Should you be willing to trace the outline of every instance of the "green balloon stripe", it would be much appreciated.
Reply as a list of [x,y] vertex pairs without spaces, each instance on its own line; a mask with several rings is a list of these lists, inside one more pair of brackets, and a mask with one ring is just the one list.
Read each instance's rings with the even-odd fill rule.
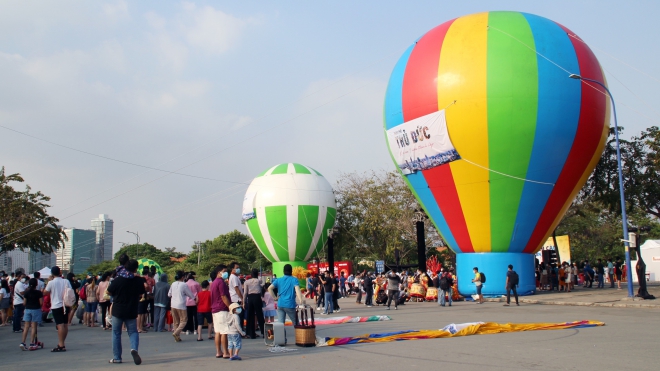
[[[524,45],[535,47],[534,37],[529,24],[524,15],[516,12],[490,12],[488,20],[489,25],[516,36],[517,40],[500,32],[488,32],[488,69],[487,73],[488,105],[488,133],[489,167],[503,173],[525,178],[531,156],[535,135],[538,101],[538,77],[537,56]],[[515,228],[515,223],[524,183],[514,179],[490,171],[491,252],[504,252],[508,251]]]
[[304,205],[298,205],[298,220],[295,257],[297,261],[304,261],[307,254],[312,244],[314,234],[318,223],[320,206]]
[[294,163],[293,164],[295,172],[295,173],[300,174],[311,174],[311,173],[308,168],[300,164]]
[[284,163],[286,164],[281,164],[275,167],[275,168],[271,173],[271,175],[282,174],[286,174],[288,171],[288,163]]
[[286,205],[282,206],[271,206],[265,207],[266,223],[272,244],[279,261],[289,261],[287,229],[287,216]]
[[328,235],[327,234],[327,230],[333,227],[334,225],[336,214],[336,209],[327,207],[327,210],[325,222],[323,228],[321,235],[317,244],[315,253],[318,253],[323,247],[327,240]]
[[260,229],[258,224],[258,220],[256,219],[251,219],[247,221],[247,226],[256,244],[260,251],[264,256],[267,259],[272,262],[275,260],[266,246],[266,243],[263,235]]

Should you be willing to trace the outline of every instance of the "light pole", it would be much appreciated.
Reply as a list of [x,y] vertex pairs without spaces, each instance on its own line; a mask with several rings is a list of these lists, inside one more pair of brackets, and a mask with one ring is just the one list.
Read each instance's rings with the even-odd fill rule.
[[412,221],[415,223],[416,229],[418,251],[418,269],[422,272],[427,272],[426,263],[426,254],[425,231],[425,227],[424,222],[427,218],[426,213],[421,209],[415,210]]
[[597,84],[605,89],[611,101],[613,110],[615,129],[615,136],[617,159],[619,185],[623,231],[623,239],[625,250],[625,255],[627,271],[627,276],[628,297],[634,297],[632,279],[632,275],[629,246],[630,248],[628,229],[628,223],[626,211],[625,197],[623,181],[622,166],[617,119],[615,104],[612,94],[604,84],[596,80],[586,78],[576,74],[570,74],[569,77],[575,79],[591,82]]
[[138,232],[125,231],[128,233],[134,234],[135,235],[137,240],[136,249],[136,260],[138,256],[138,251],[139,247],[140,239]]
[[339,232],[339,225],[336,223],[332,228],[327,230],[328,240],[328,249],[327,253],[328,269],[329,272],[334,273],[334,240],[337,236]]
[[198,264],[197,262],[198,267],[199,267],[201,259],[201,252],[200,247],[201,243],[202,242],[198,241],[193,242],[195,243],[197,250],[198,260]]

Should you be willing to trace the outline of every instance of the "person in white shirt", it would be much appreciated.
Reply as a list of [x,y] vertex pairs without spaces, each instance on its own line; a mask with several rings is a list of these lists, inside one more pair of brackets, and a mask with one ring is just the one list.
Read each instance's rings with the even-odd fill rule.
[[168,295],[171,299],[171,312],[173,320],[174,329],[173,336],[176,342],[181,342],[180,334],[183,330],[187,321],[186,297],[197,302],[197,297],[193,294],[188,286],[183,281],[185,274],[183,271],[177,271],[175,277],[175,281],[171,286]]
[[66,351],[65,345],[65,341],[68,334],[68,317],[66,314],[64,303],[65,290],[68,289],[73,290],[69,281],[61,278],[61,271],[58,266],[55,266],[51,269],[51,273],[55,278],[47,283],[45,290],[50,293],[51,301],[51,309],[58,333],[58,346],[51,351],[54,352],[62,352]]
[[41,280],[40,276],[40,272],[36,271],[38,272],[34,272],[33,277],[37,279],[37,288],[35,288],[39,291],[43,291],[45,287],[45,283]]
[[[240,267],[238,262],[233,262],[229,264],[229,268],[231,273],[229,279],[229,286],[230,298],[232,303],[238,303],[242,308],[243,306],[242,300],[243,296],[243,286],[238,276],[240,273]],[[243,322],[244,314],[241,310],[238,314],[241,320],[240,323],[243,329]]]
[[27,277],[22,272],[18,271],[16,274],[16,279],[17,281],[14,287],[14,291],[13,302],[14,306],[13,313],[13,333],[22,333],[23,331],[21,328],[21,322],[23,318],[24,310],[24,301],[23,294],[27,286],[26,281]]

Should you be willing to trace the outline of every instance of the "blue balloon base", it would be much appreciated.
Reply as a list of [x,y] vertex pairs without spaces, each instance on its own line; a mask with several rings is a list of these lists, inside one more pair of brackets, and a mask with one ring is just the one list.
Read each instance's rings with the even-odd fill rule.
[[534,295],[536,288],[536,282],[534,268],[535,266],[534,255],[525,253],[459,253],[456,258],[457,266],[458,289],[460,294],[467,297],[476,294],[476,287],[471,281],[474,277],[473,267],[478,267],[479,271],[485,274],[486,278],[486,282],[483,286],[482,293],[485,297],[499,297],[506,294],[505,284],[507,268],[509,264],[513,265],[513,269],[518,273],[520,282],[517,289],[518,295],[522,296],[527,295]]

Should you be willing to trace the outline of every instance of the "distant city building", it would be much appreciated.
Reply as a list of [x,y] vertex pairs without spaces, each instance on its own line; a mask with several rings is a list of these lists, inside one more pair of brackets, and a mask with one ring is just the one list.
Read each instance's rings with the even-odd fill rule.
[[4,270],[6,272],[15,272],[16,270],[21,269],[25,272],[28,272],[29,266],[28,252],[19,249],[15,249],[7,252],[0,253],[0,270]]
[[46,267],[51,267],[56,265],[56,253],[45,254],[39,253],[41,252],[30,251],[28,259],[29,261],[29,275]]
[[63,271],[70,272],[77,274],[86,272],[89,266],[100,263],[99,257],[96,232],[93,230],[87,230],[72,228],[64,229],[67,239],[63,249],[58,249],[56,253],[56,265],[60,266]]
[[112,249],[113,245],[113,220],[106,214],[100,214],[98,218],[91,220],[91,227],[96,233],[96,240],[98,257],[96,261],[100,262],[114,259],[113,258],[113,253]]

